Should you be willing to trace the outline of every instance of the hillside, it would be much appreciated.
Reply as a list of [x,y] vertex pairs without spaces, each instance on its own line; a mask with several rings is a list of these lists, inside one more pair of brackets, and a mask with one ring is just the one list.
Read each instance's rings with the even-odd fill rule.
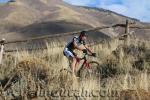
[[[85,7],[80,7],[71,5],[61,0],[16,0],[13,2],[9,2],[0,6],[0,22],[1,20],[0,27],[0,37],[4,37],[8,40],[14,40],[18,39],[34,37],[44,35],[59,33],[74,31],[75,31],[92,27],[96,27],[104,25],[109,25],[117,23],[125,23],[125,19],[129,19],[136,22],[138,26],[139,25],[146,26],[150,24],[146,23],[143,23],[136,19],[126,17],[111,11],[106,10],[102,9]],[[97,35],[106,37],[111,37],[115,36],[124,32],[124,29],[120,28],[113,29],[109,28],[111,29],[107,29],[100,31],[102,32],[95,32],[98,33],[94,35]],[[143,30],[135,29],[136,34],[140,37],[148,38],[149,37],[148,30]]]

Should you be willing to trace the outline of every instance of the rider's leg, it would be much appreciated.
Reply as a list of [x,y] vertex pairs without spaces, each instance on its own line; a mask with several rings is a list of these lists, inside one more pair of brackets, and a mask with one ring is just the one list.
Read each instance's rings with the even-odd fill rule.
[[73,73],[74,75],[75,73],[76,67],[75,69],[76,65],[76,58],[74,57],[71,58],[72,61],[71,66]]
[[76,59],[75,70],[77,72],[80,62],[80,61],[76,56]]
[[76,60],[75,54],[71,51],[69,51],[66,47],[64,50],[64,54],[69,60],[70,61],[71,59],[71,63],[70,63],[73,74],[75,75],[75,72]]

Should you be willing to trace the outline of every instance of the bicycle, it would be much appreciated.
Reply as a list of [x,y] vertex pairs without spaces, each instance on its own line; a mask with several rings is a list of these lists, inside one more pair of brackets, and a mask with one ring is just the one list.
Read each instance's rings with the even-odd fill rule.
[[100,72],[99,66],[100,64],[96,61],[88,61],[87,58],[89,56],[93,56],[87,53],[85,53],[83,58],[79,58],[79,60],[84,60],[83,63],[79,69],[77,73],[77,75],[83,79],[91,78],[91,77],[93,78],[96,77],[94,78],[98,77],[98,76]]
[[[87,58],[89,56],[93,56],[87,53],[84,53],[84,56],[81,58],[77,58],[77,63],[78,63],[82,60],[84,60],[81,66],[78,70],[77,73],[77,77],[81,78],[82,79],[83,79],[92,78],[90,77],[94,78],[98,77],[99,73],[100,75],[100,70],[99,66],[100,64],[96,61],[88,61]],[[61,69],[60,72],[63,72],[64,71],[68,73],[69,74],[73,73],[69,70],[65,69]]]

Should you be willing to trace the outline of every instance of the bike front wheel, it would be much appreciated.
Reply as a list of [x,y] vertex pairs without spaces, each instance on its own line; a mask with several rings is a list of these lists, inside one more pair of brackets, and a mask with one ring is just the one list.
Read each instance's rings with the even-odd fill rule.
[[89,64],[89,68],[88,68],[84,66],[83,65],[82,69],[80,69],[79,73],[81,78],[83,79],[87,79],[91,78],[94,79],[99,77],[100,73],[100,67],[99,69],[100,65],[99,67],[100,64],[99,63],[95,61],[92,61],[87,64]]

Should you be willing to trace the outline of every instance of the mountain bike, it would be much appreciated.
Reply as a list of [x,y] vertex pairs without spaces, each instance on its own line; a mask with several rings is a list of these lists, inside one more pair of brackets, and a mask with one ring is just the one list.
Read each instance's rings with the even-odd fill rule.
[[[82,65],[80,66],[82,67],[78,66],[80,67],[77,72],[77,75],[76,76],[82,79],[94,78],[98,78],[98,77],[100,73],[99,63],[96,61],[88,61],[87,58],[92,55],[88,54],[89,53],[84,53],[84,56],[81,58],[77,58],[77,63],[80,63],[80,61],[83,61]],[[72,72],[70,68],[70,70],[66,69],[61,69],[60,72],[66,71],[67,73],[71,75]]]

